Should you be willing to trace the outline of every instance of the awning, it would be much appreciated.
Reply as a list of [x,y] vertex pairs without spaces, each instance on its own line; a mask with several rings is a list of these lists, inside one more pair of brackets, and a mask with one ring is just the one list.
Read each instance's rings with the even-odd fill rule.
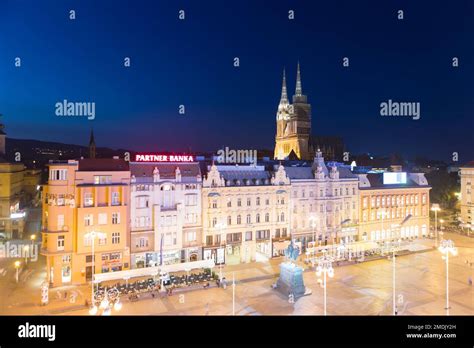
[[194,269],[211,268],[215,267],[214,260],[211,259],[207,260],[203,260],[184,263],[179,263],[175,264],[152,267],[140,268],[122,271],[94,274],[94,282],[97,283],[114,280],[125,280],[133,278],[142,277],[151,277],[159,275],[161,271],[161,273],[168,273],[184,271],[188,272]]

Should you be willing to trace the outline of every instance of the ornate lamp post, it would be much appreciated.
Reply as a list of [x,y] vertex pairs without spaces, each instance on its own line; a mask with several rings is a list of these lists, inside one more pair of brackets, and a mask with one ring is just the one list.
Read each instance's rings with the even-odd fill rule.
[[438,246],[438,237],[437,220],[437,212],[441,210],[439,204],[437,204],[433,203],[431,209],[435,214],[435,236],[436,240],[435,244],[437,248]]
[[323,256],[321,256],[318,260],[318,265],[316,269],[316,274],[319,278],[323,272],[323,278],[324,300],[324,314],[326,317],[327,313],[327,277],[328,275],[331,279],[334,275],[334,270],[332,266],[333,261],[334,261],[333,257],[328,255],[324,252]]
[[19,270],[21,263],[20,261],[16,261],[15,260],[14,265],[16,269],[16,283],[20,282],[19,281]]
[[91,289],[91,306],[92,306],[89,311],[89,314],[94,315],[96,314],[98,310],[94,300],[94,285],[95,263],[95,239],[96,237],[103,238],[107,235],[104,233],[92,231],[90,232],[85,234],[85,238],[91,239],[92,253],[92,268]]
[[453,256],[457,255],[457,249],[454,245],[454,242],[451,240],[442,240],[438,249],[444,256],[443,257],[443,258],[446,262],[446,315],[449,315],[449,308],[450,310],[449,301],[449,254],[453,255]]
[[313,244],[312,253],[312,265],[314,268],[315,262],[315,255],[316,239],[315,232],[317,217],[315,216],[311,216],[309,220],[312,228],[312,240]]

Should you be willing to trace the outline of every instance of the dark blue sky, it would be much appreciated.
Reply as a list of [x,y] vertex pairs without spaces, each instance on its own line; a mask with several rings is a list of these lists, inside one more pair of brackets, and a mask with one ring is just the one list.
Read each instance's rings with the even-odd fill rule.
[[[342,136],[349,151],[385,154],[397,152],[407,157],[418,155],[447,159],[453,151],[459,152],[461,162],[474,158],[473,134],[474,98],[474,1],[435,1],[340,1],[188,1],[0,0],[0,109],[10,137],[56,141],[80,144],[87,144],[90,127],[94,127],[97,145],[141,150],[215,150],[222,145],[246,149],[274,147],[275,116],[280,94],[282,69],[286,66],[289,92],[293,95],[297,59],[301,62],[304,92],[312,105],[313,134]],[[379,115],[379,104],[388,100],[421,102],[421,119],[416,121],[406,118],[384,118]],[[96,120],[55,116],[55,103],[63,100],[96,102]],[[455,69],[450,65],[453,56],[459,57],[460,66]],[[186,10],[186,21],[177,20],[179,9]],[[22,68],[14,68],[14,57],[22,57]],[[350,68],[342,68],[343,56],[350,57]],[[123,58],[131,57],[131,68],[123,68]],[[69,9],[76,9],[76,21],[69,20]],[[241,67],[233,68],[233,57],[240,57]],[[186,105],[186,115],[178,115],[179,104]],[[404,10],[405,20],[397,20],[397,9]],[[295,10],[295,21],[287,18],[289,9]]]

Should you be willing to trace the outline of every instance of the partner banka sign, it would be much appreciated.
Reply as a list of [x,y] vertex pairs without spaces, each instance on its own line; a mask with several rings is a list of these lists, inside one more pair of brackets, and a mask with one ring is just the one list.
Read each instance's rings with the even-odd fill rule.
[[191,155],[178,155],[158,154],[136,154],[135,157],[135,162],[193,162],[195,158]]

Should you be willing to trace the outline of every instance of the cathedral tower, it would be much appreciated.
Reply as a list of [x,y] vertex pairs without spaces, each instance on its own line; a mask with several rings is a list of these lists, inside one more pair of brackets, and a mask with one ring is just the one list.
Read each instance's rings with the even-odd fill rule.
[[292,151],[300,160],[309,160],[314,157],[309,144],[311,131],[311,106],[307,102],[307,96],[302,94],[302,88],[300,66],[298,62],[297,70],[296,89],[292,99],[293,104],[289,104],[286,87],[285,71],[283,77],[282,92],[277,114],[277,133],[275,139],[275,146],[274,157],[281,160],[287,158]]

